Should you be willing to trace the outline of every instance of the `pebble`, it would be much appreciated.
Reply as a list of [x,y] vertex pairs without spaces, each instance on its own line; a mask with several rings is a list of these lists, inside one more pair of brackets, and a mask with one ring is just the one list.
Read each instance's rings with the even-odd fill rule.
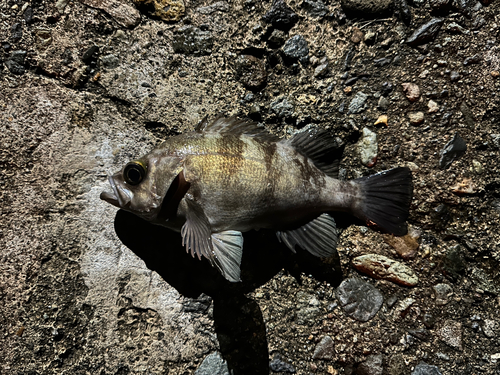
[[90,7],[102,10],[111,16],[116,22],[122,26],[129,28],[136,27],[134,26],[138,25],[141,19],[140,12],[134,7],[130,5],[125,1],[113,0],[80,0],[81,3]]
[[458,133],[455,133],[454,137],[444,146],[440,153],[441,156],[439,161],[439,165],[441,169],[446,169],[450,167],[453,162],[458,158],[465,154],[466,150],[467,150],[467,146],[464,140],[460,137]]
[[393,313],[394,317],[395,320],[399,320],[404,318],[408,313],[410,308],[416,301],[415,299],[408,297],[398,303],[395,308]]
[[389,12],[392,8],[393,2],[392,0],[341,0],[341,5],[343,9],[346,13],[351,13],[360,16],[359,12],[366,15],[380,14]]
[[362,92],[358,92],[353,98],[350,103],[348,109],[348,114],[355,114],[360,113],[364,111],[366,107],[366,102],[368,98],[368,95]]
[[224,1],[219,1],[210,5],[196,8],[196,12],[197,12],[201,14],[209,15],[216,12],[227,12],[231,9],[228,3]]
[[309,49],[307,41],[305,40],[303,36],[299,34],[294,36],[287,40],[282,48],[284,55],[290,59],[294,60],[298,60],[302,63],[306,63],[308,61]]
[[205,358],[199,367],[195,372],[195,375],[230,375],[227,363],[220,355],[218,352],[214,352],[205,357]]
[[459,80],[461,76],[460,75],[457,71],[451,71],[450,74],[450,78],[451,82],[455,82]]
[[119,66],[120,62],[119,58],[112,54],[110,54],[103,56],[101,59],[103,66],[108,69],[113,69]]
[[419,339],[419,340],[426,341],[430,338],[431,334],[426,328],[417,328],[419,329],[414,329],[408,330],[408,333],[413,336]]
[[292,116],[294,112],[294,106],[292,102],[290,102],[286,96],[280,96],[270,103],[270,112],[275,114],[278,118],[284,118]]
[[386,97],[382,96],[381,96],[378,101],[378,105],[377,103],[378,108],[384,111],[386,111],[388,109],[389,103],[388,99]]
[[295,368],[290,364],[284,361],[284,360],[281,355],[282,354],[276,353],[273,358],[270,362],[269,366],[271,371],[275,372],[294,373],[296,372]]
[[362,322],[368,321],[376,315],[383,303],[383,296],[380,291],[369,283],[358,278],[353,277],[343,281],[337,289],[336,294],[342,308],[347,315],[352,318]]
[[449,247],[446,252],[445,256],[443,258],[443,270],[446,276],[454,280],[458,280],[465,271],[466,265],[463,258],[462,254],[461,245],[454,245],[456,246]]
[[268,44],[273,48],[277,48],[281,47],[284,43],[286,38],[286,33],[285,35],[284,31],[278,29],[274,29],[270,36],[268,40]]
[[185,5],[183,0],[133,0],[135,4],[140,5],[147,5],[147,7],[143,7],[143,9],[147,9],[148,14],[155,17],[158,17],[165,21],[169,22],[174,21],[178,21],[185,13]]
[[186,25],[178,29],[174,34],[172,45],[174,52],[179,53],[196,55],[194,56],[210,55],[212,51],[213,43],[212,35],[210,31],[203,31],[200,29],[191,25]]
[[394,355],[389,359],[388,364],[388,374],[391,375],[406,375],[407,373],[407,367],[405,363],[405,360],[402,353],[399,353]]
[[413,259],[417,254],[419,246],[419,239],[421,235],[421,231],[413,226],[408,227],[408,232],[405,236],[397,237],[390,234],[383,234],[384,241],[390,245],[396,252],[400,257],[406,260]]
[[463,61],[463,65],[468,66],[466,65],[476,64],[480,63],[481,59],[481,56],[478,54],[474,54],[476,55],[467,58]]
[[367,30],[364,36],[364,40],[365,44],[369,45],[373,45],[376,41],[376,39],[377,33],[372,30]]
[[236,60],[235,66],[236,70],[236,76],[239,81],[246,87],[250,89],[257,89],[262,87],[266,82],[267,78],[267,74],[264,62],[256,57],[251,55],[240,55]]
[[464,102],[462,102],[460,106],[460,110],[462,113],[464,117],[464,120],[466,124],[469,128],[473,128],[475,124],[475,120],[474,115],[472,111],[467,105],[464,100]]
[[438,332],[438,334],[441,340],[448,345],[458,350],[462,350],[462,327],[461,323],[453,320],[446,320],[444,324]]
[[441,284],[436,284],[433,288],[434,295],[435,297],[435,301],[436,305],[441,306],[446,305],[450,300],[453,294],[453,290],[451,286],[447,284],[443,283],[439,283]]
[[382,115],[378,117],[378,118],[374,124],[375,125],[383,124],[387,126],[388,124],[388,119],[387,115]]
[[491,71],[490,73],[493,78],[498,78],[500,76],[500,72],[498,71]]
[[328,13],[328,9],[324,3],[320,0],[303,0],[301,4],[301,7],[311,16],[316,18],[320,18],[324,17]]
[[22,39],[23,33],[22,24],[20,23],[14,23],[11,27],[11,34],[10,39],[15,43]]
[[357,368],[356,375],[383,375],[383,354],[378,354],[376,355],[369,355],[364,362],[360,363]]
[[431,365],[428,364],[424,362],[420,362],[414,369],[411,373],[411,375],[442,375],[437,366]]
[[270,9],[262,18],[266,23],[270,23],[276,28],[284,30],[288,30],[292,28],[299,19],[298,15],[286,4],[284,0],[274,0]]
[[418,125],[424,122],[424,113],[422,112],[412,112],[408,114],[409,118],[410,124],[414,125]]
[[319,65],[315,68],[314,75],[317,78],[319,78],[323,77],[328,73],[329,69],[329,63],[327,59],[325,58],[324,58]]
[[369,129],[365,127],[362,132],[362,136],[357,145],[358,152],[361,160],[362,164],[368,167],[373,167],[376,162],[378,154],[378,149],[377,134]]
[[359,44],[363,39],[364,41],[364,35],[362,31],[359,28],[355,27],[352,29],[352,33],[351,40],[354,44]]
[[403,91],[405,95],[410,102],[416,102],[420,97],[420,91],[419,86],[413,83],[402,83],[402,85]]
[[57,9],[60,14],[63,14],[66,7],[69,2],[69,0],[57,0],[55,4],[56,9]]
[[439,108],[438,104],[435,101],[431,100],[428,103],[428,111],[429,113],[433,113],[438,112]]
[[482,174],[484,171],[484,169],[482,165],[479,161],[475,160],[472,160],[473,168],[474,172],[478,174]]
[[474,189],[474,185],[471,178],[464,178],[463,180],[459,182],[451,188],[452,192],[458,195],[472,194],[476,191]]
[[498,331],[500,327],[499,328],[500,324],[497,321],[489,319],[484,319],[482,327],[483,332],[487,338],[492,338],[496,336],[496,331]]
[[22,50],[16,50],[18,51],[13,51],[9,57],[4,63],[11,73],[18,75],[20,75],[24,74],[26,70],[24,64],[25,66],[25,60],[27,53],[26,51]]
[[407,44],[413,47],[430,42],[435,38],[444,21],[443,19],[439,18],[434,18],[426,23],[422,25],[412,33],[412,34],[406,41]]
[[457,34],[462,34],[466,35],[469,34],[469,30],[464,29],[463,27],[455,22],[450,22],[452,23],[448,24],[446,28],[449,32]]
[[408,26],[411,24],[412,16],[411,10],[410,9],[406,0],[395,0],[394,4],[396,9],[395,9],[398,14],[399,14],[399,18]]
[[332,359],[334,354],[335,354],[334,346],[334,342],[331,337],[327,335],[328,336],[324,336],[321,340],[316,346],[315,351],[314,349],[313,359],[330,360]]
[[476,288],[488,293],[495,295],[500,295],[500,286],[497,281],[493,279],[493,276],[489,275],[485,270],[481,268],[473,267],[471,272],[470,277],[474,284]]
[[368,254],[366,255],[359,256],[353,259],[353,265],[357,270],[377,279],[383,279],[391,281],[401,285],[410,286],[415,286],[418,282],[418,278],[412,269],[405,265],[399,262],[378,254]]

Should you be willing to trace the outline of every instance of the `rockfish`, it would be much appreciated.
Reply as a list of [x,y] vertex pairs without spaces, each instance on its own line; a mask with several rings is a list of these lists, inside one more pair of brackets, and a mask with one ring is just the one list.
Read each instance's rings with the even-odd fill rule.
[[279,139],[255,124],[233,118],[218,117],[211,124],[205,120],[198,125],[195,131],[172,137],[144,156],[126,164],[120,172],[108,177],[113,193],[102,192],[100,198],[151,222],[180,232],[183,246],[194,256],[205,257],[230,281],[239,281],[243,242],[242,232],[263,228],[275,230],[278,238],[294,252],[297,245],[319,257],[327,257],[335,253],[339,233],[334,220],[328,213],[335,211],[346,212],[397,236],[406,235],[409,210],[413,189],[411,172],[408,168],[400,167],[350,181],[338,180],[339,163],[342,151],[327,131],[311,129],[296,134],[289,139]]

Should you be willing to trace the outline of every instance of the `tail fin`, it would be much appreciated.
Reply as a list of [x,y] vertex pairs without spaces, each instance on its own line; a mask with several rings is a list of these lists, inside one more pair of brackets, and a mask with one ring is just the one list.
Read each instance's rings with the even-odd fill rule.
[[406,221],[409,215],[409,209],[412,198],[413,191],[413,187],[411,171],[405,167],[400,167],[385,171],[366,177],[355,180],[360,186],[363,199],[358,206],[357,216],[363,219],[374,223],[386,232],[399,236],[405,235],[407,231]]

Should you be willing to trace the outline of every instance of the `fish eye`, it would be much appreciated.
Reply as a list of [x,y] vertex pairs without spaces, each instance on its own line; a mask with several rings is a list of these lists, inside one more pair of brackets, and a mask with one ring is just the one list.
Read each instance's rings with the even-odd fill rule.
[[140,161],[132,161],[127,164],[124,169],[123,173],[123,177],[126,182],[131,185],[136,185],[140,183],[144,178],[146,174],[146,166]]

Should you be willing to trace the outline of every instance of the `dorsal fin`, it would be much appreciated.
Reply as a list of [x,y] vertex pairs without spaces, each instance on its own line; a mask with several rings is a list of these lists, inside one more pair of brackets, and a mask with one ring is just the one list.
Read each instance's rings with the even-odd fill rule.
[[337,140],[326,131],[326,130],[314,128],[307,129],[308,130],[295,134],[290,140],[292,146],[304,156],[312,160],[315,166],[329,176],[334,178],[338,178],[340,161],[342,157],[344,146],[338,144]]
[[205,117],[196,127],[195,131],[199,133],[205,132],[206,133],[216,133],[236,135],[236,136],[245,135],[256,138],[262,141],[275,142],[279,140],[279,138],[271,134],[263,127],[258,126],[255,122],[239,119],[234,116],[227,118],[220,113],[210,124]]

